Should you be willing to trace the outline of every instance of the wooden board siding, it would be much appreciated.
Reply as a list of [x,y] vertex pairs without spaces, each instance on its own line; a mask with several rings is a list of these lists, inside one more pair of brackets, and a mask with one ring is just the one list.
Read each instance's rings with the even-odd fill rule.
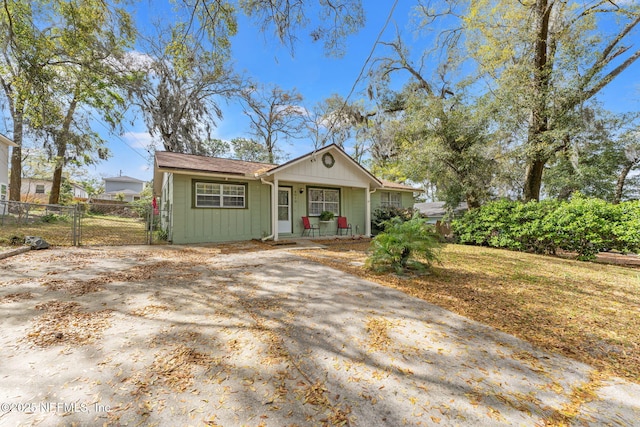
[[256,238],[261,238],[270,233],[270,187],[255,181],[243,181],[248,183],[246,198],[247,208],[237,209],[195,208],[192,199],[192,183],[195,178],[191,176],[175,174],[173,182],[173,220],[172,241],[177,244],[186,243],[195,243],[218,242],[249,240]]
[[9,151],[9,147],[3,143],[0,142],[0,183],[7,184],[9,183],[8,174]]
[[[332,187],[340,190],[340,208],[342,216],[346,216],[348,221],[352,225],[354,236],[356,233],[356,225],[358,225],[359,234],[363,234],[365,230],[364,226],[366,217],[366,198],[365,193],[366,189],[362,188],[340,187]],[[300,236],[302,232],[302,216],[308,216],[308,205],[307,193],[309,187],[318,188],[322,188],[322,185],[293,183],[285,181],[279,181],[279,187],[292,187],[292,210],[293,234],[279,234],[280,237],[296,236]],[[318,224],[318,218],[313,216],[310,220],[312,224]],[[334,224],[329,230],[335,234],[336,225]],[[323,235],[326,229],[324,225],[322,229]],[[300,193],[300,189],[303,189],[303,194]]]
[[364,173],[351,163],[344,160],[338,153],[334,153],[335,164],[330,169],[324,166],[320,155],[317,156],[314,161],[307,159],[296,164],[290,166],[281,172],[277,172],[277,178],[281,181],[302,183],[309,182],[313,182],[315,186],[344,187],[368,187],[369,180]]
[[398,191],[391,189],[384,189],[382,190],[378,190],[371,195],[371,205],[372,215],[375,210],[381,206],[381,193],[387,192],[392,193],[401,193],[401,200],[402,208],[413,208],[415,201],[414,197],[412,192],[406,191]]

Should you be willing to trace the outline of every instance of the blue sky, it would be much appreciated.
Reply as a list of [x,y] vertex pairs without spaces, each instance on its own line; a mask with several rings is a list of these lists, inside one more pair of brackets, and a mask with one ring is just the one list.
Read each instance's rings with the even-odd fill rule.
[[[289,50],[274,40],[267,40],[246,18],[240,17],[238,34],[233,41],[233,51],[236,68],[261,83],[277,85],[286,90],[296,88],[304,97],[304,106],[310,107],[334,93],[347,96],[370,52],[376,39],[386,20],[393,2],[375,2],[375,7],[371,7],[372,2],[364,0],[367,22],[364,29],[347,40],[347,54],[341,59],[325,57],[321,44],[313,44],[302,34],[293,58]],[[124,135],[116,136],[101,132],[109,142],[109,147],[113,154],[112,158],[97,165],[88,167],[90,174],[97,177],[114,176],[121,173],[144,180],[152,179],[152,165],[148,164],[146,146],[151,142],[143,121],[140,117],[133,126],[127,123]],[[599,98],[605,103],[605,107],[617,112],[640,111],[640,63],[636,62],[608,87]],[[228,140],[236,137],[249,136],[249,124],[238,105],[222,104],[224,116],[215,133],[216,138]],[[406,27],[409,20],[411,1],[400,0],[382,40],[389,40],[394,34],[396,25],[408,37],[411,33]],[[153,14],[148,13],[148,2],[143,0],[138,6],[140,11],[136,19],[141,25],[154,15],[166,16],[168,8],[159,6],[160,1],[153,1]],[[312,143],[296,139],[291,146],[285,142],[280,146],[292,158],[312,150]],[[350,100],[358,100],[361,96],[357,91],[363,87],[361,83]],[[102,131],[99,124],[96,131]]]

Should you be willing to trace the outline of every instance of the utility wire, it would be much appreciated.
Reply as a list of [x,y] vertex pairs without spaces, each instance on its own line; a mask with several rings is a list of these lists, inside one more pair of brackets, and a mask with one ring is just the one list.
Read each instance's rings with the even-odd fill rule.
[[349,98],[351,97],[354,92],[357,85],[361,79],[365,71],[367,65],[371,59],[375,51],[375,49],[378,44],[392,17],[395,9],[398,3],[398,0],[395,0],[391,8],[386,20],[375,41],[371,49],[369,54],[364,63],[356,79],[353,84],[349,93],[345,99],[341,107],[336,115],[335,115],[327,132],[327,136],[322,140],[322,146],[324,146],[326,142],[327,137],[332,131],[338,119],[341,115],[348,102]]
[[[94,115],[92,111],[85,109],[85,110],[91,117],[94,121],[98,123],[108,131],[112,135],[119,140],[135,153],[146,161],[150,158],[142,154],[132,146],[125,140],[117,134],[116,134],[100,120]],[[147,153],[151,154],[148,150]],[[136,140],[135,136],[132,135]]]

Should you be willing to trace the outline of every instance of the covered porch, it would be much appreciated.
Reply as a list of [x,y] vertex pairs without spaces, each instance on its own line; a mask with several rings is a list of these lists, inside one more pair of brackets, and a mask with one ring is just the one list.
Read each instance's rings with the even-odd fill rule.
[[[268,237],[276,241],[282,238],[299,237],[303,234],[304,229],[302,217],[306,217],[315,229],[312,233],[319,237],[334,236],[338,234],[337,217],[341,216],[346,218],[354,235],[371,236],[371,194],[382,187],[382,183],[336,146],[329,146],[265,172],[260,178],[262,183],[270,186],[271,233]],[[328,221],[320,221],[320,214],[325,211],[332,212],[335,218]]]

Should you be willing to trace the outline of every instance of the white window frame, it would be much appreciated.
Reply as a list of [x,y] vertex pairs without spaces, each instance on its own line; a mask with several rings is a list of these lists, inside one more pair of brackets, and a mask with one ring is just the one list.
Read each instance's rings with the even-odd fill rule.
[[[35,194],[45,194],[46,189],[44,184],[35,184]],[[39,191],[40,190],[42,191]]]
[[[194,207],[199,208],[228,209],[242,209],[246,208],[246,200],[247,186],[244,184],[237,184],[197,181],[194,184]],[[208,196],[213,204],[203,203],[204,201],[198,196]],[[241,205],[231,203],[232,200],[241,201]],[[215,204],[216,197],[218,204]]]
[[381,192],[380,195],[381,199],[380,203],[381,207],[385,207],[402,208],[402,194],[399,192]]
[[[320,216],[320,213],[324,211],[332,211],[336,216],[340,215],[340,190],[335,188],[328,188],[310,187],[308,190],[308,217],[316,217]],[[331,200],[332,198],[326,196],[334,194],[336,201]],[[314,200],[317,196],[319,196],[319,200]]]

